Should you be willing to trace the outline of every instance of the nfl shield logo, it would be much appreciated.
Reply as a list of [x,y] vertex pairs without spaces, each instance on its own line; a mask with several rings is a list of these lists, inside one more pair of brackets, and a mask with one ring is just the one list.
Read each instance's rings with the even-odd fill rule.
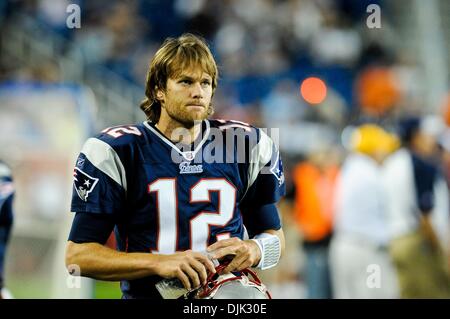
[[189,161],[193,160],[194,156],[193,152],[189,151],[190,152],[183,152],[183,154],[182,154],[185,159]]
[[74,172],[74,186],[76,191],[78,195],[83,201],[87,201],[87,199],[89,195],[93,190],[97,184],[99,179],[90,176],[77,167],[75,167]]

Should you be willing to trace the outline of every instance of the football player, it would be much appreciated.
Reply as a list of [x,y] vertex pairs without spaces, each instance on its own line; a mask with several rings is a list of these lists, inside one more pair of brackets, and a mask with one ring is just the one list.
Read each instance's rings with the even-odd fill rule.
[[4,162],[0,161],[0,299],[7,298],[7,291],[4,285],[4,262],[6,253],[6,249],[7,243],[9,238],[13,220],[13,207],[14,188],[10,169]]
[[[66,252],[66,266],[77,265],[82,275],[102,280],[120,280],[123,298],[162,298],[154,285],[163,278],[178,278],[187,290],[191,290],[205,284],[209,275],[216,272],[212,259],[227,260],[228,264],[223,273],[237,272],[249,267],[270,268],[277,264],[284,248],[284,237],[276,203],[284,194],[284,175],[278,149],[272,139],[262,130],[242,122],[207,119],[212,113],[212,97],[217,86],[218,74],[216,63],[205,41],[191,34],[185,34],[180,37],[166,39],[151,61],[146,82],[146,98],[140,105],[148,119],[143,123],[108,128],[86,141],[76,162],[74,173],[74,187],[71,209],[75,214]],[[114,228],[118,251],[107,248],[103,245]]]

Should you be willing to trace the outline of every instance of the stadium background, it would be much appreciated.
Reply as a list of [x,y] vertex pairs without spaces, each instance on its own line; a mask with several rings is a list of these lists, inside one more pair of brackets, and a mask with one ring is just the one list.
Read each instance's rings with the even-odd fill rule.
[[[52,0],[9,1],[1,0],[0,5],[0,157],[12,166],[16,183],[15,222],[7,257],[6,284],[16,298],[40,298],[119,297],[118,284],[82,280],[80,289],[69,289],[63,263],[64,247],[72,217],[69,212],[72,167],[78,151],[86,137],[108,126],[145,120],[138,106],[144,92],[143,86],[149,60],[164,38],[189,31],[200,34],[208,40],[220,67],[220,80],[214,103],[217,117],[236,119],[267,128],[280,128],[280,147],[284,161],[288,188],[295,163],[317,149],[330,148],[341,158],[346,153],[340,140],[345,127],[370,116],[387,126],[403,113],[442,115],[450,103],[449,88],[450,2],[443,0],[380,1],[372,0],[223,0],[219,1],[191,0],[80,1]],[[300,244],[302,236],[293,222],[291,201],[287,199],[280,204],[287,240],[287,253],[278,267],[263,274],[264,280],[276,298],[305,298],[304,257]],[[310,76],[318,77],[326,83],[326,97],[320,104],[310,104],[300,95],[300,83]],[[70,14],[65,10],[73,2],[81,7],[81,28],[69,29],[65,23]],[[376,3],[381,9],[381,28],[369,28],[367,7]]]

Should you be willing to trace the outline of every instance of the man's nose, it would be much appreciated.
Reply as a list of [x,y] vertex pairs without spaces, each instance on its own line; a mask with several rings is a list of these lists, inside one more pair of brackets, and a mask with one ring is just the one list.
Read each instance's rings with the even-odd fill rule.
[[191,94],[193,98],[203,98],[204,91],[200,83],[198,82],[194,82],[191,88]]

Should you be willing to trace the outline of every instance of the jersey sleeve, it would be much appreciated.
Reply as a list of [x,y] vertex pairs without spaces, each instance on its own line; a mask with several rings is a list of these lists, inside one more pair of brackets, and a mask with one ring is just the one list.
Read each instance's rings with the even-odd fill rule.
[[243,204],[250,204],[256,206],[261,206],[278,202],[285,193],[285,181],[282,162],[278,148],[270,137],[263,131],[259,129],[259,134],[258,143],[251,149],[250,154],[247,172],[247,188],[243,200]]
[[100,135],[99,137],[94,137],[87,140],[82,149],[77,159],[73,174],[73,189],[71,207],[71,212],[85,212],[96,213],[117,214],[122,211],[125,202],[127,185],[125,168],[121,157],[122,153],[121,148],[114,145]]
[[110,214],[98,214],[78,212],[75,215],[69,235],[69,240],[76,243],[81,243],[96,242],[104,245],[107,241],[110,235],[114,228],[115,224],[115,217]]
[[[269,207],[278,202],[285,193],[285,185],[282,161],[280,155],[279,151],[272,139],[263,131],[259,130],[258,144],[251,148],[247,170],[247,188],[241,203],[241,209],[244,215],[253,215],[244,217],[247,221],[246,228],[260,228],[262,221],[258,216],[252,216],[257,212],[264,212],[265,229],[279,229],[281,224],[279,215],[277,209],[258,209],[256,208]],[[254,222],[259,225],[249,225]]]

